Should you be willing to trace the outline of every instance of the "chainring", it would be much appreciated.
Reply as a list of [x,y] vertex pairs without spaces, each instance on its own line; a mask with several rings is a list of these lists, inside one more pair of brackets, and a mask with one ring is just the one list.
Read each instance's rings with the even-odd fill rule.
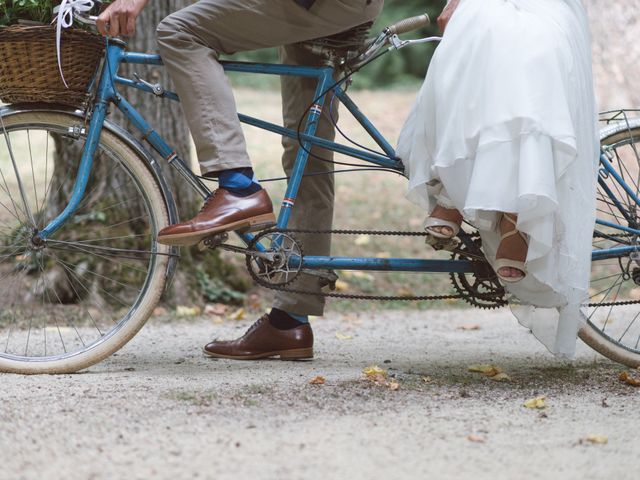
[[476,307],[484,309],[492,309],[501,307],[507,305],[506,293],[497,276],[493,269],[487,261],[481,249],[482,243],[480,238],[474,238],[470,246],[463,244],[452,253],[451,260],[466,259],[472,262],[473,273],[450,273],[450,278],[454,288],[466,302]]
[[[250,253],[246,254],[246,265],[251,275],[261,286],[278,289],[290,284],[298,277],[302,268],[301,264],[292,267],[290,260],[294,256],[302,259],[303,253],[301,244],[291,233],[274,229],[269,229],[261,232],[254,237],[247,249]],[[259,251],[255,248],[259,245],[267,246],[266,251]]]

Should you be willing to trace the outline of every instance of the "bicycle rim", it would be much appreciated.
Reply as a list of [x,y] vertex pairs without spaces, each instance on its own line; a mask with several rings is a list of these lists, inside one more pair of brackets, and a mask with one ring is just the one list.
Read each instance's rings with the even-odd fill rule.
[[117,350],[137,332],[151,312],[163,289],[168,250],[155,242],[158,230],[167,224],[167,213],[159,190],[143,161],[113,135],[103,131],[86,194],[72,217],[48,239],[41,241],[36,234],[62,211],[70,198],[81,151],[85,140],[80,119],[67,115],[26,112],[5,119],[6,133],[0,129],[0,289],[3,293],[0,299],[0,370],[30,373],[74,371],[92,364]]
[[[640,288],[634,279],[640,275],[640,264],[633,260],[630,252],[594,260],[592,264],[589,295],[589,305],[585,310],[587,325],[580,333],[581,338],[592,347],[612,360],[634,367],[640,365],[640,305],[634,302],[640,300]],[[617,173],[618,179],[601,168],[597,193],[597,219],[615,225],[637,229],[639,225],[640,206],[632,196],[640,196],[640,125],[624,122],[617,128],[609,128],[601,141],[605,154]],[[621,247],[638,246],[640,239],[637,235],[613,226],[597,224],[594,232],[593,250],[596,254],[600,251]],[[623,183],[630,187],[634,195],[624,189]]]

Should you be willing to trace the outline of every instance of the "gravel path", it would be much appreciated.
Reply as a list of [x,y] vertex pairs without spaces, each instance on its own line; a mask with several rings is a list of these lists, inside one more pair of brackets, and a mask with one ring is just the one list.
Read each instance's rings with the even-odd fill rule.
[[[337,314],[315,321],[317,359],[310,362],[237,362],[204,358],[198,348],[212,336],[229,337],[239,335],[250,323],[229,321],[219,326],[204,318],[167,324],[155,319],[119,354],[81,374],[31,377],[2,375],[0,479],[147,479],[152,478],[279,479],[513,479],[554,478],[568,479],[637,478],[636,465],[640,452],[636,427],[640,391],[617,381],[620,368],[582,347],[574,365],[557,361],[505,311],[454,310],[421,312],[387,312],[360,317]],[[483,375],[467,372],[469,364],[494,363],[512,378],[512,382],[496,382]],[[399,383],[398,390],[363,379],[362,369],[375,363],[389,372],[387,384]],[[547,409],[533,411],[522,406],[528,398],[546,395]],[[606,436],[608,444],[593,444],[580,441],[590,435]],[[307,382],[319,374],[327,379],[325,385],[311,385]],[[476,324],[479,330],[462,330]]]

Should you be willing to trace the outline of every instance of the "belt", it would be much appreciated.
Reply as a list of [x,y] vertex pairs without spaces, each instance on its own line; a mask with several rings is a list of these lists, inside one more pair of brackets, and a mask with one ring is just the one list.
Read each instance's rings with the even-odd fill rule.
[[294,0],[297,4],[306,9],[310,9],[313,4],[314,4],[316,0]]

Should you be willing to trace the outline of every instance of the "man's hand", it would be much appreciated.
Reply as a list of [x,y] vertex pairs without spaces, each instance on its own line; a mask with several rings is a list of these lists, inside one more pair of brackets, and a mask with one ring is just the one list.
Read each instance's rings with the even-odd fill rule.
[[96,23],[97,29],[102,35],[114,37],[120,35],[132,35],[135,30],[135,22],[138,16],[147,4],[149,0],[117,0],[110,5],[99,16]]
[[442,33],[444,33],[447,25],[449,22],[453,14],[458,6],[460,0],[451,0],[449,4],[445,8],[440,15],[437,20],[438,25]]

